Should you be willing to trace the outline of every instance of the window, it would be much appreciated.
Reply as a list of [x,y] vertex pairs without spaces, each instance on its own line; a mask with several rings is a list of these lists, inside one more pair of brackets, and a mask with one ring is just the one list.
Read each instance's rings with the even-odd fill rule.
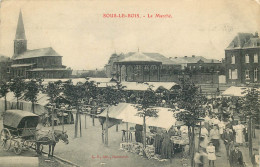
[[229,79],[237,79],[237,69],[231,70],[230,68],[229,70]]
[[235,64],[235,55],[232,55],[231,58],[231,64]]
[[258,54],[254,54],[254,63],[258,63]]
[[250,79],[249,70],[245,70],[245,79],[248,80]]
[[258,71],[257,67],[254,71],[254,81],[255,83],[258,79]]
[[232,70],[232,79],[237,79],[237,69],[233,69],[235,70]]
[[245,56],[245,63],[249,63],[249,55],[247,53]]

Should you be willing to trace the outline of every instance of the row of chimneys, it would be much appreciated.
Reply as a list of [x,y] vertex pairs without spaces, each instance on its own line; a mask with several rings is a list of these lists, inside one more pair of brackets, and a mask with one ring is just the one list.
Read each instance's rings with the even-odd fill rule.
[[[195,58],[195,55],[192,55],[192,58]],[[184,56],[184,58],[187,58],[187,56]],[[172,57],[169,57],[169,59],[172,59]],[[178,57],[175,57],[176,60]]]

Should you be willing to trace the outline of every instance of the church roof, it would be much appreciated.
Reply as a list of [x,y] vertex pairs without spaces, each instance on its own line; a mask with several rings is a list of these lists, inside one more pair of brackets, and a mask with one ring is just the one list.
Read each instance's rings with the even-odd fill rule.
[[5,62],[10,61],[10,58],[1,54],[0,55],[0,62]]
[[49,48],[44,48],[32,50],[28,50],[25,52],[21,54],[14,58],[14,60],[23,59],[25,59],[37,57],[50,57],[57,56],[62,57],[51,47],[47,47]]
[[26,39],[24,27],[22,16],[22,14],[20,10],[19,19],[18,17],[18,22],[17,26],[15,39],[17,40],[22,39]]

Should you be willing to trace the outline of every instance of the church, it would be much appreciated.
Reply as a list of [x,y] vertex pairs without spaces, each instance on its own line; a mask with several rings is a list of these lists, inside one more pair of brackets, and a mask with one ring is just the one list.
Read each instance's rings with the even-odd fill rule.
[[22,14],[20,10],[14,43],[14,53],[12,58],[11,73],[12,78],[18,77],[27,78],[69,78],[73,70],[65,68],[67,67],[62,64],[62,56],[57,53],[52,47],[43,48],[31,50],[27,49],[27,41],[23,21]]

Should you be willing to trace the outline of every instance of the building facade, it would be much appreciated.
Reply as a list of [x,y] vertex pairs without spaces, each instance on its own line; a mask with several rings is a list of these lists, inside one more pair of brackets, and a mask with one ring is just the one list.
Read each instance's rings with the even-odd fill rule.
[[168,82],[172,81],[176,82],[178,80],[177,75],[181,69],[181,65],[177,65],[169,59],[158,53],[144,53],[137,51],[139,52],[132,52],[125,54],[112,54],[107,65],[105,65],[105,69],[107,77],[111,77],[119,81],[136,82],[164,82],[162,81]]
[[27,40],[25,34],[24,26],[22,17],[22,13],[20,12],[16,31],[16,35],[14,41],[14,53],[12,59],[11,72],[11,76],[13,77],[32,78],[69,78],[71,74],[72,70],[66,68],[66,66],[62,65],[62,56],[60,55],[52,48],[51,47],[38,49],[30,50],[27,49]]
[[238,33],[237,35],[225,50],[226,73],[226,80],[228,83],[235,84],[243,84],[256,83],[260,83],[260,71],[259,73],[260,67],[259,63],[260,47],[260,39],[257,32],[254,35],[250,33]]
[[10,58],[2,55],[0,55],[0,81],[9,81],[11,76],[10,75],[11,64],[12,62]]

